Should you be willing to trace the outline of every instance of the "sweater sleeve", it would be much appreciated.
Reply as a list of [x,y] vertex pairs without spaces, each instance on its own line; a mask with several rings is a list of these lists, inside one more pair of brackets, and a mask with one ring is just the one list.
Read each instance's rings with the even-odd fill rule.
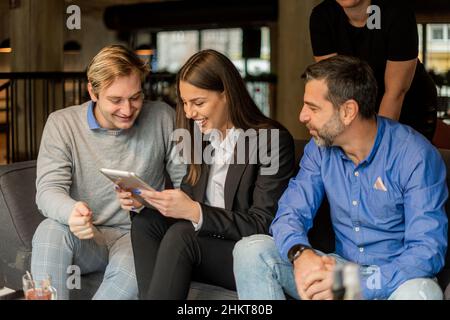
[[54,115],[50,115],[45,126],[42,137],[37,163],[37,170],[36,189],[37,187],[36,201],[38,208],[44,216],[51,218],[59,222],[67,225],[71,212],[76,201],[70,197],[70,189],[72,182],[72,155],[70,149],[67,144],[68,142],[64,140],[64,135],[58,127],[57,122]]

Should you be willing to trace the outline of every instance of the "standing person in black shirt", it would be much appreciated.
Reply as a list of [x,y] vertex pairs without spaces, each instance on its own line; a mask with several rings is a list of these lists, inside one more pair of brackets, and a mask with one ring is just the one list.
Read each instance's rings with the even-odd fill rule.
[[[429,139],[433,138],[436,125],[436,116],[437,94],[436,87],[418,58],[418,40],[417,27],[414,12],[408,3],[404,1],[365,0],[325,0],[314,8],[310,17],[310,30],[313,52],[316,62],[338,54],[353,56],[366,60],[373,69],[378,85],[378,95],[379,115],[396,120],[411,126]],[[380,13],[380,24],[378,29],[376,23],[369,25],[368,21],[378,21],[371,15]],[[378,6],[379,11],[366,10],[372,5]]]

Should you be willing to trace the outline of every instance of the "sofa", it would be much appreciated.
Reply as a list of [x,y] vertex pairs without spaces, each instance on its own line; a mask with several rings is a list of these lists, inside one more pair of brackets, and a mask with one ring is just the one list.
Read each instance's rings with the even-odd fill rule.
[[[35,229],[44,218],[37,209],[35,202],[36,161],[27,161],[0,166],[0,277],[4,282],[5,286],[15,290],[21,290],[21,276],[30,269],[31,247],[31,242]],[[324,252],[334,252],[334,234],[329,215],[329,206],[325,198],[316,216],[313,227],[308,234],[312,246]],[[205,283],[193,281],[191,285],[188,299],[201,299],[205,300],[218,299],[228,300],[237,299],[236,292]],[[81,290],[71,290],[71,299],[91,299],[102,279],[102,273],[93,273],[81,276]],[[438,276],[439,283],[446,292],[446,298],[450,300],[450,253],[447,251],[446,264]],[[296,152],[296,164],[302,156],[306,140],[295,140]],[[448,171],[450,171],[450,150],[440,150]],[[450,201],[446,202],[446,213],[450,214]],[[450,190],[450,180],[447,174],[447,185]]]

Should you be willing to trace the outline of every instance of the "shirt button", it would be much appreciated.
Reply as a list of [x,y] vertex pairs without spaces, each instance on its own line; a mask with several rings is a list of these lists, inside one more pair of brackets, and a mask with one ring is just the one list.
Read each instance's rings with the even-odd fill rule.
[[355,206],[359,203],[355,200],[352,201],[353,206]]
[[359,176],[359,172],[357,171],[353,173],[355,174],[354,175],[357,177]]
[[364,251],[364,248],[360,247],[359,250],[361,253]]
[[359,232],[360,230],[360,228],[359,227],[355,227],[354,231],[355,229],[355,232]]

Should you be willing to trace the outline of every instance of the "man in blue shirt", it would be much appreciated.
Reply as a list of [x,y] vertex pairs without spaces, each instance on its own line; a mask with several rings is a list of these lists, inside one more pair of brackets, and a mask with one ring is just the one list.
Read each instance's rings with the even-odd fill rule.
[[[306,145],[298,174],[290,182],[280,201],[277,213],[270,230],[274,236],[256,235],[242,239],[234,249],[234,269],[239,299],[285,299],[285,293],[297,299],[332,299],[333,270],[336,264],[351,262],[359,265],[362,294],[364,299],[442,299],[442,292],[434,278],[443,266],[447,247],[448,223],[444,207],[448,196],[445,165],[437,150],[421,135],[409,127],[376,115],[376,101],[377,85],[370,67],[359,59],[340,55],[309,66],[305,72],[306,82],[303,108],[299,120],[307,126],[313,139]],[[329,200],[332,223],[336,237],[336,249],[334,254],[326,255],[311,248],[307,234],[325,194]]]

